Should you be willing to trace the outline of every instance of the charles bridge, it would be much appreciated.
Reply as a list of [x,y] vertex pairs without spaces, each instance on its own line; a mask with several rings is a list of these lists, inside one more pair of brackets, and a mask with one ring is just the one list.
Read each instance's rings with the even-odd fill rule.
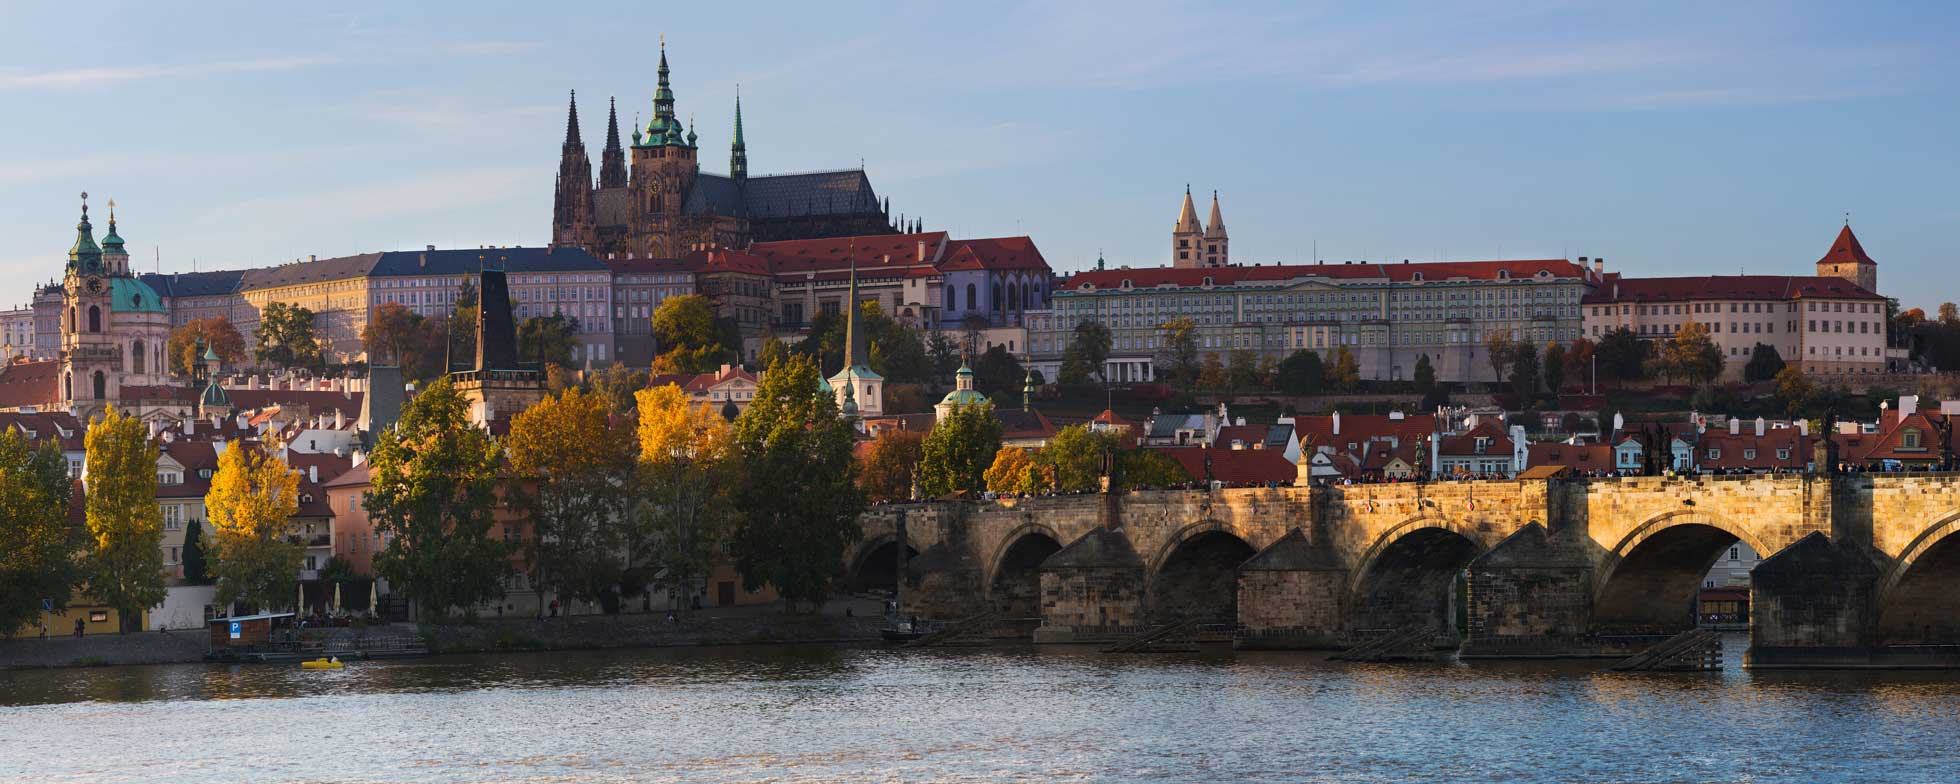
[[896,585],[908,613],[946,620],[986,616],[1026,619],[1036,642],[1107,642],[1173,623],[1218,630],[1242,648],[1342,648],[1395,630],[1433,629],[1438,647],[1459,647],[1462,656],[1574,656],[1623,654],[1695,626],[1697,593],[1708,570],[1738,540],[1765,557],[1751,575],[1751,667],[1916,666],[1960,662],[1960,474],[1783,475],[1537,479],[1143,492],[877,506],[864,517],[865,538],[846,559],[851,579],[861,586]]

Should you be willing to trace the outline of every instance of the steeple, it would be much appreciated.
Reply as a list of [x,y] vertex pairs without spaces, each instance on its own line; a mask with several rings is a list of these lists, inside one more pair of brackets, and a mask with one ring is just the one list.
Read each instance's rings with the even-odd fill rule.
[[617,124],[616,102],[609,98],[609,109],[607,139],[603,152],[599,187],[604,188],[626,187],[627,183],[627,172]]
[[698,135],[694,129],[695,124],[693,115],[691,114],[688,124],[689,128],[686,137],[688,147],[692,148],[697,146]]
[[1188,183],[1175,229],[1176,233],[1202,233],[1202,227],[1198,222],[1195,206],[1192,199]]
[[1203,226],[1199,223],[1188,183],[1173,233],[1172,266],[1176,268],[1194,268],[1203,266],[1204,241]]
[[858,329],[858,290],[854,249],[849,264],[849,279],[846,299],[844,305],[846,312],[846,341],[844,367],[846,372],[864,363],[866,352],[861,352],[859,345],[860,339],[865,337]]
[[743,129],[740,98],[738,85],[736,90],[733,140],[731,147],[730,176],[739,183],[747,180],[748,168]]
[[654,102],[654,118],[648,122],[646,144],[650,146],[679,145],[682,141],[680,125],[674,114],[674,96],[670,83],[670,71],[665,52],[663,35],[660,40],[660,57],[657,73],[657,86]]
[[1817,275],[1821,277],[1838,277],[1849,281],[1869,292],[1877,293],[1877,264],[1866,252],[1850,227],[1847,220],[1829,250],[1816,264]]
[[1223,238],[1227,236],[1223,220],[1217,191],[1213,190],[1209,217],[1205,229],[1205,236],[1209,238]]
[[87,192],[82,192],[82,203],[81,216],[77,226],[77,237],[70,251],[68,268],[82,274],[87,274],[97,271],[100,265],[101,252],[92,235],[92,225],[88,219]]
[[115,204],[112,198],[108,203],[109,209],[109,215],[108,232],[103,239],[102,245],[105,253],[125,254],[124,241],[117,233],[117,223],[115,213]]
[[564,150],[569,151],[576,147],[582,149],[582,141],[580,136],[576,105],[576,93],[573,89],[570,98],[566,134],[564,145]]

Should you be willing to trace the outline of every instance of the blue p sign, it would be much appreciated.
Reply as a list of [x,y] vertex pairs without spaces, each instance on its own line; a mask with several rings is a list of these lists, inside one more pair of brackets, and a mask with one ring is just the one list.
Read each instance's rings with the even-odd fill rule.
[[52,612],[54,608],[54,604],[51,598],[43,598],[42,605],[44,612]]
[[231,639],[237,639],[241,637],[241,623],[237,621],[233,621],[229,623],[229,635]]

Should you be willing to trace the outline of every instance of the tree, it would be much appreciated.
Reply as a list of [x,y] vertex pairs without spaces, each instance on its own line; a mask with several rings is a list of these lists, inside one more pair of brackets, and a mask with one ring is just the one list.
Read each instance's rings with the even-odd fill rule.
[[593,393],[605,400],[609,410],[614,416],[624,416],[633,413],[636,408],[635,392],[647,387],[650,380],[648,372],[631,370],[622,363],[615,362],[609,367],[591,374],[589,385]]
[[1050,478],[1041,472],[1027,450],[1019,447],[1003,446],[995,453],[992,463],[984,473],[984,480],[989,491],[1004,494],[1032,494],[1051,488]]
[[1181,464],[1161,451],[1125,447],[1116,454],[1117,480],[1113,483],[1128,489],[1161,488],[1182,484],[1192,480]]
[[1634,332],[1625,327],[1619,327],[1605,334],[1594,349],[1593,355],[1597,360],[1600,376],[1610,384],[1644,378],[1647,347]]
[[420,346],[424,332],[422,324],[424,317],[401,304],[389,302],[378,306],[361,332],[361,340],[371,362],[401,364]]
[[232,442],[219,457],[219,464],[206,497],[207,514],[215,535],[211,570],[218,580],[217,602],[222,605],[243,603],[262,610],[285,607],[291,601],[304,547],[286,537],[291,516],[299,510],[298,473],[281,460],[240,442]]
[[1815,396],[1815,390],[1808,376],[1795,366],[1786,366],[1775,375],[1776,397],[1779,404],[1787,414],[1793,416],[1800,416]]
[[514,507],[524,511],[534,530],[523,542],[534,585],[555,595],[592,603],[613,597],[623,568],[619,555],[625,544],[624,526],[627,489],[634,467],[633,435],[623,426],[612,426],[612,402],[602,395],[572,388],[546,398],[517,414],[504,441],[514,482],[509,487]]
[[156,501],[158,449],[147,439],[146,424],[111,407],[86,433],[86,523],[94,545],[88,561],[89,592],[99,601],[118,610],[124,633],[138,626],[143,611],[162,602],[165,596],[161,544],[162,539],[161,510]]
[[980,356],[973,366],[976,389],[991,398],[1007,394],[1018,394],[1024,384],[1026,372],[1021,362],[1008,351],[1004,345],[994,345]]
[[657,308],[652,319],[652,330],[663,353],[654,360],[654,373],[701,373],[713,371],[734,353],[723,343],[712,303],[704,295],[691,294],[666,298]]
[[766,368],[788,358],[792,350],[790,346],[778,338],[772,333],[764,337],[756,355],[756,366]]
[[639,391],[636,396],[639,409],[639,465],[642,502],[637,506],[633,551],[636,561],[644,562],[669,575],[675,597],[692,594],[695,578],[711,570],[739,516],[730,493],[741,482],[741,465],[735,460],[734,425],[708,404],[692,405],[679,387],[671,384]]
[[0,630],[11,632],[30,623],[42,613],[41,600],[50,598],[58,609],[65,608],[75,586],[83,576],[75,555],[81,543],[68,521],[72,489],[62,452],[52,441],[36,448],[12,428],[0,429]]
[[1360,375],[1357,358],[1347,347],[1343,346],[1337,350],[1334,366],[1328,377],[1329,384],[1340,391],[1351,391],[1359,387]]
[[1435,391],[1437,384],[1434,368],[1427,354],[1423,354],[1418,357],[1413,370],[1412,380],[1415,391],[1427,397]]
[[1092,430],[1085,424],[1066,426],[1056,433],[1034,458],[1051,473],[1054,488],[1059,492],[1068,492],[1098,489],[1105,471],[1115,472],[1114,458],[1121,448],[1113,436],[1101,431]]
[[752,402],[734,424],[734,439],[745,478],[739,485],[735,506],[745,512],[731,539],[730,550],[749,590],[772,585],[790,606],[821,602],[828,594],[832,576],[845,548],[863,536],[859,517],[865,506],[864,494],[856,485],[856,463],[851,454],[856,435],[851,424],[839,415],[834,395],[818,391],[820,381],[815,364],[798,357],[769,367]]
[[244,338],[226,316],[193,319],[173,330],[166,344],[166,353],[170,372],[187,377],[200,353],[199,340],[224,363],[235,365],[244,361],[246,357]]
[[1508,372],[1513,356],[1513,343],[1507,333],[1494,331],[1486,336],[1487,361],[1493,370],[1493,378],[1501,382],[1508,377]]
[[517,328],[520,360],[540,364],[555,364],[567,367],[575,366],[574,351],[578,344],[577,335],[580,327],[576,318],[560,313],[555,313],[549,316],[528,318]]
[[181,556],[184,582],[193,585],[208,585],[211,581],[207,559],[205,552],[206,548],[202,522],[192,520],[185,523]]
[[955,406],[948,416],[936,424],[922,444],[922,457],[919,467],[919,481],[922,493],[928,496],[939,496],[947,493],[975,491],[985,486],[984,473],[1000,446],[1001,424],[994,414],[993,404],[989,402]]
[[1059,380],[1064,384],[1087,384],[1092,375],[1099,380],[1106,381],[1103,368],[1113,345],[1113,338],[1107,326],[1092,320],[1083,320],[1076,325],[1070,342],[1064,352]]
[[926,348],[933,379],[943,379],[948,378],[957,371],[961,357],[958,342],[941,330],[934,329],[928,334],[926,340]]
[[1163,352],[1159,364],[1167,369],[1171,380],[1188,392],[1198,382],[1198,376],[1201,370],[1195,322],[1188,317],[1181,317],[1161,325]]
[[[875,319],[867,317],[865,323],[870,335],[869,361],[872,368],[885,376],[887,383],[925,383],[933,376],[933,362],[921,332],[894,319],[880,315]],[[868,301],[863,304],[867,310],[875,310],[878,304]]]
[[1745,380],[1752,383],[1775,379],[1786,365],[1775,346],[1763,343],[1756,343],[1752,349],[1750,360],[1745,364],[1743,372]]
[[279,367],[317,367],[321,361],[321,349],[315,334],[315,314],[306,308],[282,302],[271,302],[261,312],[259,325],[255,331],[256,347],[253,352],[257,361]]
[[1937,307],[1938,321],[1945,323],[1952,323],[1960,321],[1960,307],[1951,302],[1943,302]]
[[1325,383],[1325,368],[1319,353],[1302,349],[1293,352],[1278,364],[1277,379],[1279,388],[1288,395],[1309,395],[1321,393]]
[[1196,384],[1199,388],[1215,390],[1223,390],[1229,382],[1227,370],[1223,360],[1217,352],[1206,352],[1198,376]]
[[1259,386],[1260,378],[1258,353],[1251,348],[1232,348],[1227,354],[1227,392],[1233,394]]
[[1542,371],[1546,387],[1555,396],[1559,393],[1567,377],[1566,348],[1556,343],[1551,343],[1544,349],[1542,366]]
[[[480,292],[473,278],[465,277],[455,301],[451,316],[447,320],[447,329],[444,335],[443,356],[473,357],[475,353],[480,301]],[[443,373],[449,372],[449,368],[444,368]]]
[[1723,355],[1712,339],[1706,326],[1698,322],[1689,322],[1682,325],[1675,336],[1664,342],[1649,363],[1655,372],[1671,382],[1674,377],[1681,377],[1696,386],[1704,386],[1719,377],[1724,365]]
[[1573,341],[1565,352],[1565,361],[1564,378],[1573,380],[1584,385],[1590,394],[1596,386],[1589,382],[1593,377],[1593,360],[1596,344],[1585,338],[1578,338]]
[[859,483],[870,500],[876,502],[904,501],[911,498],[914,472],[923,460],[924,433],[916,430],[888,429],[880,433],[872,443],[860,471]]
[[500,596],[516,543],[492,536],[501,451],[485,432],[469,423],[468,404],[446,378],[439,378],[406,403],[396,426],[380,434],[370,460],[372,489],[364,495],[363,506],[386,543],[374,560],[380,575],[415,601],[424,621],[443,619],[451,608],[466,608]]
[[1526,406],[1535,397],[1540,379],[1540,360],[1536,347],[1527,342],[1517,342],[1510,345],[1511,356],[1509,362],[1511,369],[1511,385],[1521,404]]

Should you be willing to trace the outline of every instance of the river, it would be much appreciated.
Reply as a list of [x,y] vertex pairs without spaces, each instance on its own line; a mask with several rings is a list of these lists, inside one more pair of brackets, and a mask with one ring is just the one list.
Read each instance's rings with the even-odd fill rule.
[[0,672],[0,780],[42,782],[380,782],[869,781],[1702,782],[1953,782],[1960,774],[1960,673],[1742,672],[1739,637],[1730,639],[1727,672],[1703,674],[1612,674],[1599,662],[1341,664],[1305,653],[1205,653],[1116,656],[1081,649],[1029,648],[905,651],[816,647],[742,647],[445,657],[353,664],[341,671],[307,672],[292,666],[160,666]]

